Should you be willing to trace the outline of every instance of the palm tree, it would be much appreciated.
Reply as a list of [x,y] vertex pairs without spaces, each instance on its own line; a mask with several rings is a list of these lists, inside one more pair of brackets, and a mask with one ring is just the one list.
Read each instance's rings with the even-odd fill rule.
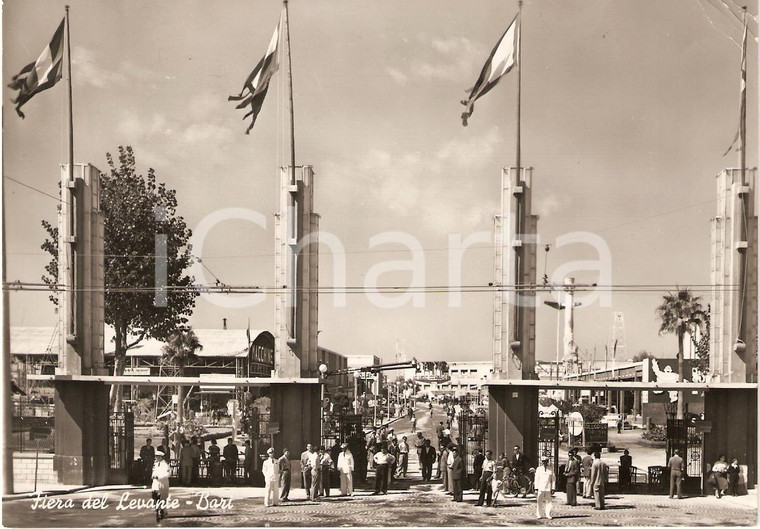
[[[166,343],[162,348],[164,360],[174,364],[178,369],[178,376],[184,376],[186,367],[197,360],[196,352],[203,349],[203,347],[192,329],[189,328],[185,329],[179,329],[170,335]],[[182,424],[183,420],[183,410],[186,391],[186,386],[178,386],[178,411],[177,418],[178,424]]]
[[[659,330],[659,334],[670,333],[676,334],[678,342],[678,381],[683,382],[684,366],[684,355],[683,340],[685,335],[690,329],[691,323],[696,314],[702,314],[701,296],[694,296],[690,289],[680,289],[675,293],[669,292],[663,296],[663,303],[657,307],[656,312],[662,323]],[[678,398],[677,409],[677,419],[683,419],[684,415],[683,392],[681,391]]]

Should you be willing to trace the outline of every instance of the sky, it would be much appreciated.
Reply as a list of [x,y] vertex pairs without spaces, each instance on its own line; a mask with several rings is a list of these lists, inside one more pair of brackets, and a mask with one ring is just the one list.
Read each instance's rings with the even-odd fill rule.
[[[689,286],[710,302],[710,221],[716,210],[715,176],[726,167],[738,167],[738,153],[723,155],[738,130],[742,25],[736,0],[525,0],[522,10],[521,160],[533,169],[533,212],[539,215],[538,275],[560,284],[569,275],[578,283],[655,286],[646,292],[584,292],[575,315],[575,338],[582,359],[601,358],[610,339],[614,312],[624,313],[625,337],[618,347],[618,359],[646,350],[660,357],[675,357],[676,341],[672,335],[659,336],[655,310],[667,290]],[[475,82],[488,55],[517,12],[516,1],[397,0],[292,0],[289,4],[297,165],[313,165],[322,240],[338,241],[339,253],[321,245],[320,286],[397,286],[486,285],[493,281],[493,217],[499,213],[500,170],[516,163],[517,74],[514,70],[478,102],[466,128],[461,125],[461,101]],[[154,167],[158,179],[177,191],[179,211],[193,230],[209,215],[222,220],[207,231],[201,255],[207,269],[193,270],[200,284],[274,286],[274,214],[277,208],[278,168],[289,163],[286,62],[275,76],[255,128],[246,136],[243,113],[228,101],[264,54],[283,8],[279,1],[6,0],[3,6],[3,183],[6,202],[8,281],[38,282],[48,259],[39,246],[45,237],[40,220],[55,220],[59,165],[67,161],[66,91],[63,82],[27,102],[23,121],[13,111],[10,78],[39,55],[64,15],[64,3],[70,4],[75,160],[106,170],[105,154],[131,144],[141,173]],[[414,298],[401,287],[399,293],[372,297],[360,292],[341,299],[322,294],[319,306],[319,345],[344,354],[374,354],[393,362],[397,349],[421,360],[490,360],[493,298],[490,292],[463,293],[460,298],[428,291]],[[260,296],[245,308],[230,308],[200,297],[190,321],[195,328],[244,328],[274,329],[274,299]],[[757,0],[749,1],[747,166],[757,166]],[[56,314],[45,292],[11,293],[11,325],[55,327]],[[541,303],[552,298],[544,292],[537,313],[537,360],[556,358],[557,312]],[[463,240],[467,246],[462,258],[451,258]],[[263,226],[242,219],[260,214]],[[334,275],[345,262],[345,278]]]

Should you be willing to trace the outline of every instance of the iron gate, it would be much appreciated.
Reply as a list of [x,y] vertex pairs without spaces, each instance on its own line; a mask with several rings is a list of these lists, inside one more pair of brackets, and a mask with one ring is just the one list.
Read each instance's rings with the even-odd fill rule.
[[684,493],[701,494],[703,467],[703,434],[697,431],[696,426],[692,420],[674,419],[667,419],[666,426],[667,448],[667,460],[671,457],[677,448],[685,461],[686,472],[683,481]]
[[462,454],[465,462],[467,475],[469,476],[474,474],[473,464],[474,460],[473,452],[478,448],[483,454],[485,451],[487,438],[488,424],[488,419],[483,408],[474,413],[469,408],[459,413],[458,420]]
[[539,460],[536,464],[540,463],[540,457],[549,457],[551,466],[557,476],[559,471],[558,466],[560,438],[560,418],[558,412],[554,411],[547,412],[539,411],[538,424],[538,452]]
[[131,482],[131,477],[130,473],[133,467],[134,455],[134,416],[133,412],[127,411],[121,412],[111,412],[109,419],[109,469],[110,469],[108,481],[113,484],[121,484]]

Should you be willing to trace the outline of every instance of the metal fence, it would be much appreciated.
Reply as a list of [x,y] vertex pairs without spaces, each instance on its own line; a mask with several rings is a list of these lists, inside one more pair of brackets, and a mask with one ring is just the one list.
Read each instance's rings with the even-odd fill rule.
[[29,451],[54,452],[54,431],[55,425],[53,404],[20,401],[13,403],[12,426],[12,440],[10,448],[14,451]]

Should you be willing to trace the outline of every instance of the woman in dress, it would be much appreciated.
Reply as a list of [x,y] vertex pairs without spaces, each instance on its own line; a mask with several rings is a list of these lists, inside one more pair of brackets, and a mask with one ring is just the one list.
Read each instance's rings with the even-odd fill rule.
[[712,471],[713,472],[717,482],[715,486],[715,494],[716,498],[721,498],[728,488],[728,484],[727,475],[729,466],[726,460],[726,455],[721,454],[713,466]]

